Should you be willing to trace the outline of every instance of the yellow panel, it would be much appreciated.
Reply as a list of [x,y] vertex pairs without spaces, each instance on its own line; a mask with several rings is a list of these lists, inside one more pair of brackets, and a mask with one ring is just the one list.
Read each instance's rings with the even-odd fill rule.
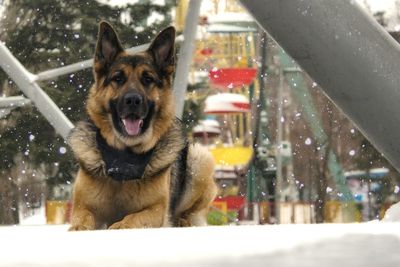
[[46,201],[46,223],[49,224],[64,224],[68,221],[69,213],[69,202],[67,201]]
[[230,166],[239,165],[243,165],[247,164],[250,159],[251,159],[253,151],[251,147],[247,147],[235,146],[233,147],[219,147],[210,149],[211,152],[217,165],[225,165]]

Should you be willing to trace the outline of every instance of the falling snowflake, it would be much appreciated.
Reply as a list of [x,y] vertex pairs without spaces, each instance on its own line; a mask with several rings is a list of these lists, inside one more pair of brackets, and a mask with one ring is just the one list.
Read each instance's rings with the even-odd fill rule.
[[398,194],[400,191],[400,187],[396,185],[394,191],[395,194]]
[[304,143],[307,145],[311,145],[312,143],[312,142],[311,138],[307,138]]

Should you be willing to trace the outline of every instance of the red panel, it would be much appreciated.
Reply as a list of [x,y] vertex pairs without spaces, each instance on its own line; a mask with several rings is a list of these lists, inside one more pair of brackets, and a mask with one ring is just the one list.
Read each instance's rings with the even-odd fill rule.
[[225,197],[218,197],[213,201],[216,202],[226,202],[228,210],[238,210],[242,208],[245,203],[245,198],[240,196],[227,196]]
[[257,70],[253,68],[220,68],[222,69],[210,70],[209,75],[210,81],[213,85],[224,88],[230,88],[243,86],[247,86],[251,84],[256,76]]
[[240,109],[245,111],[249,111],[250,109],[250,104],[248,103],[241,103],[233,102],[232,105]]
[[213,52],[214,51],[210,48],[205,48],[201,50],[200,53],[205,56],[208,56],[212,54]]

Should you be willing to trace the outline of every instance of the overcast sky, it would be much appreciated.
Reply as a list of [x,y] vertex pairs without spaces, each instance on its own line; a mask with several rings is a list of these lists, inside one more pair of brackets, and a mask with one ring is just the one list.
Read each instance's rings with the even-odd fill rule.
[[[373,12],[380,11],[393,11],[394,8],[395,10],[395,0],[368,0],[367,2],[370,6]],[[359,0],[357,1],[366,2],[363,0]]]

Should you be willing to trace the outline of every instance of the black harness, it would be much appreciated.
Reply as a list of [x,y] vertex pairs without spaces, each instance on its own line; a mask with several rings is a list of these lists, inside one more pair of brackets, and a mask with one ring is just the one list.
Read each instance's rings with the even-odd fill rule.
[[102,156],[103,161],[105,162],[106,172],[111,178],[117,181],[121,181],[136,180],[142,178],[144,171],[150,160],[154,149],[152,149],[142,154],[138,154],[133,152],[127,148],[123,150],[119,150],[108,145],[105,140],[101,135],[99,129],[96,129],[96,136],[97,146]]
[[[169,209],[172,216],[176,215],[176,210],[183,196],[186,189],[189,177],[186,176],[187,168],[188,146],[188,141],[185,146],[180,152],[177,160],[173,169],[176,179],[172,179],[171,184],[171,193],[170,204]],[[177,225],[177,222],[173,219],[173,223]]]

